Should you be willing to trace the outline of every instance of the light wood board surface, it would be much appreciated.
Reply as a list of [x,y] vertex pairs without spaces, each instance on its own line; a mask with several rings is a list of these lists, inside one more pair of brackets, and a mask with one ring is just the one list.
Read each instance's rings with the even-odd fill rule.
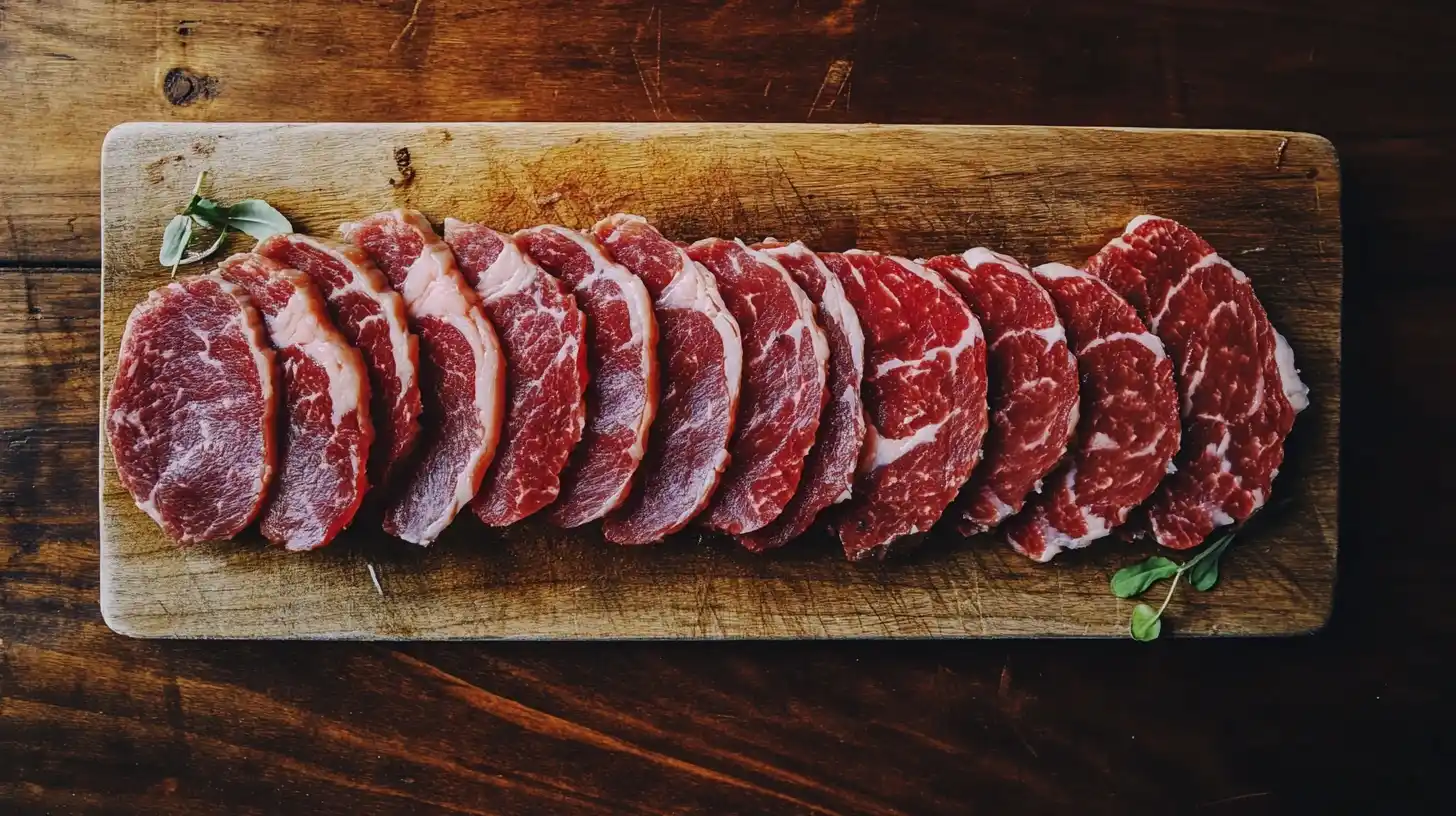
[[[1150,212],[1185,221],[1250,276],[1274,323],[1290,340],[1314,403],[1298,420],[1271,508],[1225,558],[1222,584],[1209,594],[1181,589],[1177,634],[1289,635],[1319,627],[1329,614],[1334,590],[1337,526],[1341,265],[1338,163],[1330,143],[1309,134],[958,126],[628,124],[274,125],[135,124],[111,132],[102,155],[103,232],[102,384],[109,387],[124,321],[134,304],[169,277],[155,262],[162,230],[205,168],[218,201],[262,196],[281,209],[303,231],[330,236],[339,222],[398,205],[419,208],[437,222],[447,215],[489,222],[506,231],[548,221],[580,228],[618,209],[644,214],[676,240],[723,236],[799,238],[824,251],[860,246],[922,257],[984,244],[1028,262],[1081,262],[1136,214]],[[384,537],[366,516],[334,546],[312,554],[288,554],[266,547],[252,532],[240,540],[178,549],[135,506],[117,481],[104,437],[100,454],[102,607],[108,624],[122,633],[148,637],[307,638],[588,638],[1124,636],[1131,605],[1108,592],[1109,574],[1151,550],[1108,541],[1045,566],[1033,564],[992,540],[935,533],[917,550],[882,564],[845,564],[827,539],[806,539],[779,553],[755,557],[723,539],[684,534],[658,547],[630,549],[607,546],[592,529],[568,534],[532,521],[498,532],[463,517],[433,546],[424,550]]]

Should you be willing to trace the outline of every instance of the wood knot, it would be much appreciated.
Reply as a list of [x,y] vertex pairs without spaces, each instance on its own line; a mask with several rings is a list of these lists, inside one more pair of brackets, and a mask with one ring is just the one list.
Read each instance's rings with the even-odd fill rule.
[[168,101],[174,106],[187,106],[199,101],[213,99],[219,93],[219,81],[216,77],[195,73],[185,68],[177,67],[168,71],[163,82],[163,92]]
[[390,178],[388,182],[390,186],[399,189],[407,187],[414,181],[416,172],[412,166],[411,154],[407,146],[394,149],[393,156],[396,167],[400,175],[399,179]]

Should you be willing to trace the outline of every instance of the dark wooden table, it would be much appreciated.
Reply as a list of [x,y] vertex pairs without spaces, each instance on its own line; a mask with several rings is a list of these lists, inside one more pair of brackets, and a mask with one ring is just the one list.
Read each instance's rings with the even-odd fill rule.
[[[0,812],[586,813],[591,812],[835,813],[1434,812],[1450,772],[1456,600],[1448,494],[1456,487],[1456,279],[1449,262],[1456,225],[1456,11],[1442,2],[1329,0],[882,2],[872,0],[693,3],[429,0],[97,3],[0,1],[0,504]],[[130,641],[109,632],[98,615],[96,527],[98,156],[102,134],[121,120],[578,120],[655,119],[1087,124],[1304,129],[1330,136],[1342,155],[1347,252],[1341,580],[1334,622],[1316,637],[1271,641],[660,644],[287,644]]]

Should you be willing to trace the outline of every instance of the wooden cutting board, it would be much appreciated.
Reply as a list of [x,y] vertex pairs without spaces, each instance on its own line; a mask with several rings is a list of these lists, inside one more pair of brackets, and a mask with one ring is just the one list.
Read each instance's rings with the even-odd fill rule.
[[[679,241],[719,236],[799,238],[824,251],[861,247],[924,257],[984,244],[1034,264],[1053,260],[1080,264],[1138,213],[1164,214],[1189,224],[1250,276],[1275,325],[1288,336],[1312,393],[1312,409],[1300,415],[1271,508],[1225,558],[1221,585],[1206,594],[1182,587],[1169,610],[1170,629],[1180,635],[1278,635],[1321,627],[1331,611],[1336,565],[1342,263],[1337,156],[1328,141],[1309,134],[1025,127],[657,124],[246,125],[130,124],[112,131],[103,147],[103,383],[109,388],[124,322],[134,304],[169,277],[156,261],[162,231],[205,168],[216,200],[265,197],[308,233],[331,236],[339,222],[388,208],[414,206],[438,222],[449,214],[511,230],[548,221],[581,228],[614,211],[640,212]],[[428,550],[389,539],[367,518],[323,552],[287,555],[256,537],[181,549],[168,541],[120,487],[103,434],[100,460],[101,596],[105,620],[118,632],[141,637],[276,638],[695,638],[1125,636],[1132,602],[1115,599],[1107,589],[1110,573],[1152,551],[1109,540],[1046,565],[1033,564],[994,540],[935,533],[917,550],[882,564],[846,564],[827,538],[807,539],[770,556],[752,556],[726,540],[687,533],[650,549],[610,547],[592,530],[568,533],[532,521],[495,532],[464,516]]]

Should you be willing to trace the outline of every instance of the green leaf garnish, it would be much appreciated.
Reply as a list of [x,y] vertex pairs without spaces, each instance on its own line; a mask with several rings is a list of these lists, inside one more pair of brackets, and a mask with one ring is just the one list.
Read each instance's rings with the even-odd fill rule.
[[292,232],[292,226],[288,219],[266,202],[259,199],[246,199],[231,206],[228,211],[227,225],[232,228],[241,231],[258,240],[262,240],[275,234]]
[[1171,600],[1180,580],[1186,576],[1187,582],[1200,591],[1208,591],[1218,583],[1220,560],[1242,528],[1242,524],[1230,528],[1217,538],[1206,544],[1197,554],[1181,565],[1165,557],[1155,556],[1120,570],[1112,578],[1110,584],[1113,594],[1120,598],[1138,597],[1159,580],[1172,579],[1167,596],[1156,610],[1146,604],[1137,604],[1133,610],[1130,627],[1133,638],[1140,641],[1149,641],[1157,638],[1161,632],[1161,618]]
[[[266,202],[259,199],[246,199],[228,207],[204,196],[202,192],[208,173],[204,170],[198,177],[188,203],[181,213],[173,217],[165,230],[159,260],[175,274],[177,266],[195,263],[212,255],[220,249],[230,231],[243,232],[259,240],[278,233],[291,232],[293,228],[288,219]],[[194,234],[193,226],[217,231],[215,239],[205,250],[188,254],[187,250]]]
[[1146,592],[1155,582],[1175,576],[1178,572],[1178,564],[1165,557],[1154,556],[1144,561],[1124,568],[1115,573],[1110,582],[1112,593],[1120,598],[1134,598]]
[[1130,631],[1133,638],[1138,641],[1145,642],[1157,639],[1161,632],[1161,610],[1155,611],[1150,605],[1139,603],[1134,607],[1130,624]]
[[186,215],[176,215],[168,224],[164,231],[162,245],[159,255],[159,262],[162,266],[171,268],[175,274],[176,267],[182,260],[192,233],[192,220]]
[[229,209],[209,199],[196,196],[183,213],[189,215],[201,225],[219,229],[226,227],[229,221]]

